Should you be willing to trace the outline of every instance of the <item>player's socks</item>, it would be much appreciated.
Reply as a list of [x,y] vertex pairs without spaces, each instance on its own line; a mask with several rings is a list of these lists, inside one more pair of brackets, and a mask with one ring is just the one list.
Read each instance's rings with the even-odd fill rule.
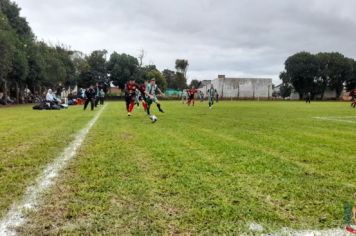
[[130,114],[133,110],[135,104],[133,101],[132,103],[130,103],[129,108],[129,112]]
[[160,112],[163,113],[165,112],[161,109],[161,105],[159,104],[157,104],[157,106]]

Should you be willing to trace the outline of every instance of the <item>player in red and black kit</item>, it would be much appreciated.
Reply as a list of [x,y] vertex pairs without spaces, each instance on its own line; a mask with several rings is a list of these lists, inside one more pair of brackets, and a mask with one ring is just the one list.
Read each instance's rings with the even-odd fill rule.
[[141,101],[145,111],[147,110],[147,104],[145,100],[145,92],[146,88],[145,84],[141,85],[138,85],[135,81],[134,79],[130,79],[125,85],[125,93],[126,107],[128,114],[128,116],[131,116],[131,114],[134,108],[136,96],[136,90],[139,90],[141,94],[140,98],[139,98]]
[[198,91],[193,85],[192,88],[187,91],[188,95],[188,101],[187,103],[189,107],[191,104],[191,102],[194,107],[195,101],[195,95]]
[[134,79],[130,79],[125,85],[125,95],[126,107],[128,114],[128,116],[131,116],[131,113],[133,110],[135,103],[136,90],[138,87],[138,85],[136,84]]
[[352,101],[351,106],[354,108],[356,108],[356,88],[354,89],[350,92],[351,100]]
[[138,89],[140,93],[140,95],[138,99],[138,100],[142,102],[142,105],[144,109],[144,111],[147,111],[147,107],[148,107],[146,99],[146,85],[147,81],[144,82],[144,83],[140,85]]

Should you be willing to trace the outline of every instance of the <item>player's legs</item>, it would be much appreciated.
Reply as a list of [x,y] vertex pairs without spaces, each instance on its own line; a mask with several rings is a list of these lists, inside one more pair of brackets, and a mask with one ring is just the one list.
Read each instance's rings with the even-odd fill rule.
[[91,98],[93,99],[90,99],[91,107],[92,112],[94,109],[96,99],[95,98]]
[[153,102],[152,99],[148,98],[146,98],[147,110],[146,108],[147,115],[150,115],[150,109]]
[[164,112],[161,107],[161,105],[159,101],[156,96],[155,96],[153,100],[153,102],[155,102],[159,111],[162,113],[164,113]]
[[130,96],[128,95],[129,94],[125,95],[126,109],[128,113],[129,111],[129,107],[131,100]]
[[143,97],[141,95],[140,100],[141,100],[144,111],[148,110],[147,109],[147,103]]
[[86,99],[84,105],[84,109],[85,111],[90,101],[89,99]]

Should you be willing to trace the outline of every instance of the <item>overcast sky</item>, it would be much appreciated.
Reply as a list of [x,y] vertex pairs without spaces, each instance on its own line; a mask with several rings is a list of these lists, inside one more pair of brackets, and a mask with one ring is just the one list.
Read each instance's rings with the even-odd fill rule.
[[275,83],[279,83],[278,74],[282,70],[285,59],[292,54],[304,50],[312,52],[327,51],[338,51],[349,57],[356,58],[356,0],[175,0],[19,0],[15,0],[22,9],[22,16],[26,17],[38,39],[48,42],[65,44],[76,50],[88,53],[97,49],[106,49],[110,52],[128,53],[138,57],[140,49],[144,49],[147,54],[144,60],[144,64],[155,63],[161,71],[166,68],[174,69],[175,59],[180,58],[188,59],[190,64],[188,75],[189,79],[212,79],[223,73],[228,76],[261,77],[273,78]]

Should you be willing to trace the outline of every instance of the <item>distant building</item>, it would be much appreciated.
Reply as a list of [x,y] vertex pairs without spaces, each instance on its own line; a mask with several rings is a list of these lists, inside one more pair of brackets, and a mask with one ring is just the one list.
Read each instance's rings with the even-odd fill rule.
[[223,98],[271,98],[273,90],[272,89],[272,79],[268,78],[229,78],[224,75],[220,75],[215,79],[210,82],[210,83],[203,86],[199,89],[204,93],[207,94],[207,90],[210,88],[210,84],[213,84],[214,88],[218,91],[219,96]]
[[114,85],[113,82],[110,82],[110,86],[108,90],[108,93],[111,95],[117,96],[121,95],[121,91],[122,92],[120,88],[119,87]]

